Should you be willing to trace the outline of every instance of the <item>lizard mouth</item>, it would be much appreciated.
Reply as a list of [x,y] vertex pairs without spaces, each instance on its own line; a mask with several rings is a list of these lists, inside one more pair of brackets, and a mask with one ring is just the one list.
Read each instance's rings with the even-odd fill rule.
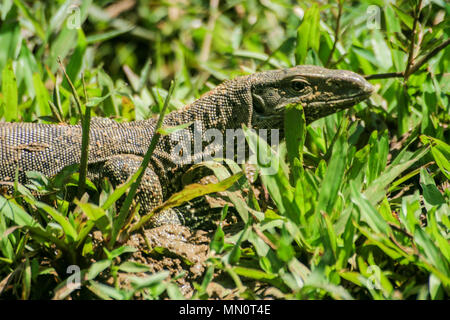
[[371,93],[372,92],[365,92],[346,97],[328,100],[311,102],[309,103],[305,103],[306,106],[311,107],[318,107],[325,106],[334,107],[343,106],[354,105],[370,97]]

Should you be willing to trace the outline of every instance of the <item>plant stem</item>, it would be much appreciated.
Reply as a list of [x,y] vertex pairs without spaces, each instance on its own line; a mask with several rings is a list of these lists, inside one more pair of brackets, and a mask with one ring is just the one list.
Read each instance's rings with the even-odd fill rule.
[[[410,67],[410,75],[416,72],[429,60],[442,50],[446,48],[450,43],[450,38],[448,38],[435,48],[428,53],[422,58]],[[387,73],[367,75],[365,77],[366,80],[381,79],[400,77],[405,77],[406,72],[393,72],[391,73]]]
[[338,14],[337,18],[336,27],[334,35],[334,40],[333,45],[327,60],[325,67],[329,67],[332,57],[336,48],[337,43],[339,38],[340,26],[340,22],[342,14],[343,4],[342,0],[338,0]]
[[419,0],[419,1],[417,5],[414,10],[414,18],[411,36],[410,43],[409,51],[406,69],[404,73],[404,77],[406,81],[408,78],[412,73],[412,67],[414,62],[415,56],[416,46],[416,42],[417,26],[420,15],[421,8],[422,4],[422,0]]

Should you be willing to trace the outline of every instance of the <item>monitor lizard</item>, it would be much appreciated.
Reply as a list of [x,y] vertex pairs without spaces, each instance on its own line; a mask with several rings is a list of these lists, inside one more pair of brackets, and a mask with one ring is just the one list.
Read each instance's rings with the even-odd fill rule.
[[[193,103],[166,115],[163,126],[176,126],[192,123],[183,130],[184,135],[177,131],[161,137],[153,154],[135,197],[143,213],[149,212],[180,188],[180,176],[206,151],[200,150],[185,158],[182,162],[174,160],[174,155],[180,153],[179,146],[193,142],[185,140],[194,136],[194,130],[200,129],[204,134],[207,129],[215,129],[224,134],[227,129],[238,129],[244,125],[257,129],[282,129],[284,109],[287,104],[303,104],[307,124],[315,120],[357,104],[371,95],[373,88],[363,77],[351,71],[326,69],[321,67],[302,65],[291,68],[265,71],[243,76],[224,82],[202,96]],[[0,184],[10,189],[18,167],[18,183],[27,183],[26,171],[37,171],[47,176],[53,176],[67,166],[79,163],[81,155],[82,130],[80,125],[0,122]],[[111,119],[93,117],[91,121],[87,176],[97,184],[106,176],[114,186],[124,183],[139,167],[148,148],[156,126],[156,119],[152,119],[120,123]],[[178,215],[169,209],[167,214],[161,214],[152,223],[156,225],[179,223]]]

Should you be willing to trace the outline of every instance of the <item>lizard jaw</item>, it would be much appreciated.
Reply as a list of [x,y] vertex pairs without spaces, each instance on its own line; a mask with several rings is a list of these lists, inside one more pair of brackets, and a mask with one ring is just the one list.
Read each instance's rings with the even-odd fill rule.
[[368,93],[364,92],[359,94],[347,97],[340,98],[324,101],[317,101],[304,104],[308,107],[326,107],[324,106],[331,107],[341,107],[339,106],[345,107],[349,106],[354,105],[362,101],[367,99],[370,95],[372,93]]

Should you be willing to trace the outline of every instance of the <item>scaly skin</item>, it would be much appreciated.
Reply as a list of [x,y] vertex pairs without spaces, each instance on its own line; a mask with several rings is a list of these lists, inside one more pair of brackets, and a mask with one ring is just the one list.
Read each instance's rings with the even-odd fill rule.
[[[215,129],[223,135],[227,129],[240,129],[244,125],[257,129],[282,129],[283,125],[284,106],[288,104],[303,104],[307,123],[349,107],[367,98],[372,93],[372,86],[359,75],[349,71],[339,70],[331,70],[314,66],[299,66],[288,69],[266,71],[244,76],[225,82],[182,109],[168,114],[164,120],[164,126],[175,126],[193,122],[185,130],[175,132],[161,138],[156,148],[136,196],[141,205],[141,210],[145,213],[161,203],[181,187],[180,175],[205,154],[206,142],[190,158],[189,156],[181,163],[174,160],[174,154],[178,154],[180,146],[190,146],[195,133],[201,130],[203,141],[209,141],[205,135],[206,129]],[[0,123],[0,184],[10,186],[14,180],[16,168],[20,168],[18,178],[20,183],[27,183],[26,171],[38,171],[47,176],[53,176],[69,165],[79,163],[81,155],[81,125],[19,123]],[[115,186],[124,182],[137,170],[148,147],[156,125],[155,119],[125,123],[118,123],[112,120],[103,118],[93,118],[91,122],[88,164],[88,177],[98,184],[106,176]],[[152,222],[155,225],[179,222],[172,211]]]

